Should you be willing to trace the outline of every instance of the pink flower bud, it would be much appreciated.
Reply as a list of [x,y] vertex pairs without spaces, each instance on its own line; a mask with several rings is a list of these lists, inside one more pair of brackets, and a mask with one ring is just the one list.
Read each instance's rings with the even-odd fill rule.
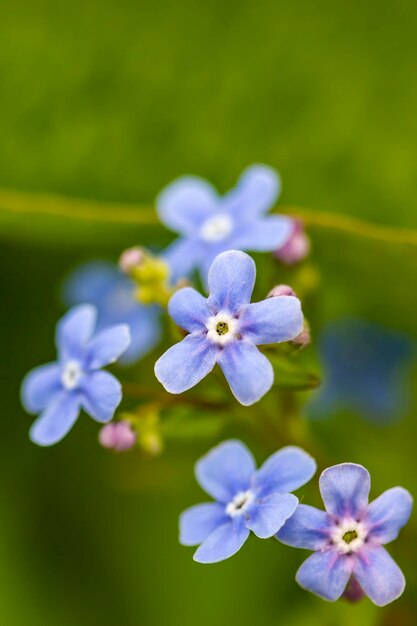
[[123,273],[129,274],[133,269],[141,264],[144,258],[143,250],[139,247],[133,247],[124,251],[121,255],[119,261],[119,266]]
[[294,227],[293,232],[286,244],[274,253],[277,258],[287,265],[291,265],[300,262],[309,254],[310,248],[310,241],[305,232],[302,222],[299,220],[294,220]]
[[302,348],[310,344],[311,340],[310,331],[308,326],[305,321],[304,323],[304,327],[301,333],[293,340],[292,339],[292,343]]
[[123,420],[118,422],[112,422],[107,424],[100,430],[99,437],[99,442],[102,447],[120,452],[132,448],[136,442],[136,435],[132,430],[129,422]]
[[268,293],[267,298],[282,296],[296,296],[296,294],[293,289],[289,286],[284,284],[279,284],[281,285],[277,285]]
[[345,590],[343,594],[343,598],[353,603],[357,602],[363,598],[365,594],[356,579],[352,577],[349,581]]

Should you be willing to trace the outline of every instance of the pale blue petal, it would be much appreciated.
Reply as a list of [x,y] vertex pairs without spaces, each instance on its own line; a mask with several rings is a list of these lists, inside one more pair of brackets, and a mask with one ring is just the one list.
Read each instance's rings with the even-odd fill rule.
[[269,251],[276,251],[285,245],[288,241],[293,233],[294,223],[292,219],[288,217],[276,215],[250,221],[244,224],[239,228],[233,241],[235,249],[264,252]]
[[399,597],[403,593],[405,586],[405,579],[403,573],[384,547],[368,545],[363,547],[361,551],[356,555],[353,573],[359,584],[368,597],[378,606],[385,606]]
[[66,304],[70,306],[82,303],[89,303],[97,305],[104,298],[106,293],[122,276],[120,272],[115,265],[104,261],[92,261],[77,268],[71,273],[65,282],[63,288],[63,298]]
[[125,324],[119,324],[102,331],[95,336],[89,343],[86,348],[87,352],[87,366],[91,369],[98,369],[114,362],[125,352],[129,345],[131,340],[129,326]]
[[80,403],[79,396],[74,392],[69,392],[64,390],[57,393],[52,399],[45,410],[32,426],[30,432],[30,439],[35,443],[42,446],[47,446],[52,445],[60,441],[71,429],[78,417],[80,410]]
[[352,568],[352,560],[345,556],[338,554],[336,550],[330,548],[326,550],[312,554],[301,566],[298,570],[296,576],[296,581],[305,589],[329,601],[335,601],[340,598],[345,589],[351,574]]
[[205,377],[213,369],[218,357],[218,349],[215,345],[208,341],[205,335],[190,334],[181,341],[173,346],[159,358],[155,365],[155,374],[157,378],[167,391],[174,394],[179,394],[193,387]]
[[315,473],[317,465],[314,459],[307,453],[299,447],[292,446],[288,446],[279,450],[268,458],[256,473],[253,482],[254,486],[263,496],[273,492],[288,493],[297,489],[309,481]]
[[251,297],[254,286],[256,274],[256,267],[252,258],[246,254],[242,252],[234,250],[229,250],[218,255],[214,261],[209,271],[208,277],[209,293],[209,305],[215,312],[222,311],[227,311],[232,314],[236,314],[242,305],[250,302]]
[[370,488],[370,478],[369,473],[363,466],[352,463],[343,463],[324,470],[320,477],[320,490],[326,510],[330,513],[339,517],[348,516],[355,518],[360,517],[364,512],[368,504],[368,499]]
[[273,168],[260,164],[254,164],[246,169],[242,174],[235,188],[228,193],[223,200],[222,207],[234,215],[238,218],[245,219],[261,215],[270,209],[276,201],[280,192],[281,187],[281,183],[279,175]]
[[199,265],[204,252],[203,248],[198,240],[193,238],[184,238],[180,237],[170,244],[166,250],[162,253],[162,257],[168,265],[170,270],[170,280],[171,284],[175,284],[180,280],[189,277]]
[[243,340],[237,340],[227,344],[220,354],[218,362],[230,386],[232,393],[241,404],[247,406],[252,405],[263,397],[269,390],[272,386],[274,378],[274,374],[272,366],[268,360],[258,349],[254,344]]
[[297,298],[290,296],[278,296],[269,298],[260,302],[245,305],[241,310],[240,321],[240,328],[243,336],[249,340],[256,344],[266,344],[283,342],[295,339],[303,331],[304,320],[300,302]]
[[226,559],[238,552],[248,537],[250,532],[244,525],[243,518],[239,516],[214,530],[205,540],[197,550],[193,557],[196,562],[203,563],[215,563]]
[[96,308],[89,304],[83,304],[74,307],[68,311],[64,317],[58,322],[56,336],[56,342],[60,358],[63,361],[74,358],[80,358],[85,346],[91,338],[95,329],[97,313]]
[[222,443],[211,450],[197,462],[195,470],[196,478],[198,482],[205,491],[215,499],[221,502],[227,503],[232,500],[235,495],[242,491],[246,491],[249,487],[251,478],[256,469],[256,465],[252,455],[245,445],[239,441],[234,440],[230,440]]
[[195,233],[196,229],[207,219],[211,216],[218,203],[218,197],[214,188],[206,181],[200,178],[191,176],[187,176],[176,180],[161,191],[156,200],[157,209],[160,220],[173,231],[185,234],[190,234]]
[[368,521],[372,526],[370,533],[372,538],[383,544],[393,541],[398,535],[402,527],[407,523],[411,513],[413,500],[409,492],[401,487],[395,487],[386,491],[369,505],[368,510]]
[[83,378],[81,387],[82,395],[82,405],[85,411],[94,419],[99,422],[107,422],[112,418],[117,407],[120,403],[122,398],[122,387],[118,380],[109,372],[98,370],[88,374]]
[[180,542],[182,545],[191,546],[200,544],[218,527],[229,521],[228,517],[225,513],[225,506],[217,503],[203,503],[192,507],[183,512],[180,517]]
[[307,505],[300,504],[294,513],[277,534],[276,537],[283,543],[292,547],[301,548],[312,550],[323,550],[329,543],[329,538],[330,530],[333,526],[333,522],[329,514],[314,507]]
[[279,530],[291,516],[298,506],[298,498],[292,494],[286,493],[274,493],[257,501],[251,508],[249,514],[249,519],[246,520],[246,526],[255,533],[258,538],[269,538],[276,534]]
[[205,329],[205,323],[211,314],[206,298],[204,297],[194,289],[190,287],[186,287],[176,292],[171,298],[168,305],[168,311],[173,320],[182,328],[190,332],[197,331]]
[[161,321],[161,308],[157,306],[138,305],[138,307],[127,317],[125,321],[130,328],[131,342],[128,348],[121,356],[118,361],[118,365],[129,365],[136,362],[143,356],[152,350],[159,342],[162,334]]
[[21,397],[22,403],[27,411],[31,413],[38,413],[44,409],[52,398],[61,387],[60,375],[61,373],[61,367],[56,363],[50,363],[38,367],[30,371],[25,377],[22,383],[21,392]]

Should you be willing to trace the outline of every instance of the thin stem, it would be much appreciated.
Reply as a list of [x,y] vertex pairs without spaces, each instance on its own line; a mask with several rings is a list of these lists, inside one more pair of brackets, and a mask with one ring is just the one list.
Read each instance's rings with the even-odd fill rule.
[[232,407],[231,402],[218,401],[202,396],[194,396],[186,394],[177,395],[171,395],[162,391],[156,391],[147,387],[135,384],[136,383],[123,383],[123,391],[126,396],[137,399],[155,400],[159,404],[164,406],[187,405],[210,409],[227,409]]

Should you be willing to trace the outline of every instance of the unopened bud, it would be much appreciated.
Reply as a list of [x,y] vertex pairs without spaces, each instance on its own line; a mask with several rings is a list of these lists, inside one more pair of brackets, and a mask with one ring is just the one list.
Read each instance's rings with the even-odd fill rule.
[[279,284],[281,285],[277,285],[268,293],[267,298],[283,296],[295,296],[296,298],[296,294],[293,289],[289,286],[284,284]]
[[99,442],[102,447],[120,452],[125,451],[133,447],[136,442],[136,435],[133,431],[128,421],[122,420],[120,421],[106,424],[100,431],[99,436]]
[[309,254],[310,248],[310,241],[305,232],[303,224],[300,220],[294,220],[294,226],[292,234],[286,244],[274,253],[277,258],[287,265],[292,265],[301,261]]
[[129,274],[137,267],[140,266],[144,259],[144,254],[143,250],[139,247],[133,247],[124,251],[121,255],[119,261],[119,266],[122,272]]
[[355,578],[351,577],[349,581],[343,594],[343,598],[353,603],[357,602],[363,598],[365,594],[363,590]]
[[310,331],[308,323],[304,320],[304,327],[300,334],[291,342],[299,348],[303,348],[307,346],[311,342],[311,338]]

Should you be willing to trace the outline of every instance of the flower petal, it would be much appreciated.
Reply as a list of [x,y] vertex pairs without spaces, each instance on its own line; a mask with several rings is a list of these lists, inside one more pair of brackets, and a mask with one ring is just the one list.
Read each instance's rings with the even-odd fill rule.
[[122,276],[120,272],[116,266],[105,261],[93,261],[84,264],[74,270],[65,282],[63,288],[63,299],[67,305],[71,306],[82,303],[90,303],[98,306],[98,302],[102,300],[106,293]]
[[89,369],[98,369],[104,366],[115,362],[121,354],[125,352],[129,345],[131,340],[129,326],[125,324],[120,324],[111,327],[99,333],[91,340],[87,346],[87,361]]
[[81,401],[84,409],[92,418],[99,422],[107,422],[113,417],[115,410],[120,403],[122,398],[122,388],[120,383],[113,375],[108,372],[99,370],[100,371],[93,371],[84,377],[82,381],[81,391],[83,392]]
[[279,296],[268,298],[260,302],[245,305],[241,310],[240,321],[240,328],[244,337],[256,344],[262,344],[277,343],[291,340],[296,338],[300,334],[303,329],[304,320],[300,301],[296,298],[292,296]]
[[405,579],[401,570],[386,550],[380,546],[373,546],[369,545],[363,547],[361,551],[356,555],[353,573],[359,584],[368,597],[378,606],[384,606],[398,598],[403,593],[405,586]]
[[163,252],[162,257],[168,265],[170,270],[170,282],[174,285],[181,279],[189,277],[200,263],[203,252],[202,247],[198,240],[191,238],[186,238],[180,237],[170,244],[167,249]]
[[277,534],[276,538],[283,543],[292,547],[301,548],[312,550],[322,550],[329,544],[329,534],[332,523],[329,514],[314,507],[307,505],[300,504],[294,513]]
[[182,328],[190,332],[201,330],[205,327],[205,322],[211,314],[206,299],[194,289],[190,287],[186,287],[176,292],[171,298],[168,305],[168,311],[173,320]]
[[70,430],[79,416],[80,408],[80,403],[78,394],[64,390],[55,395],[45,410],[32,426],[30,432],[30,439],[35,443],[42,446],[47,446],[52,445],[60,441]]
[[248,218],[262,214],[271,208],[277,199],[281,188],[281,180],[276,170],[265,165],[259,164],[255,164],[244,170],[235,188],[230,191],[225,197],[221,207],[240,218]]
[[192,507],[183,512],[180,517],[180,544],[190,546],[201,544],[217,527],[225,524],[230,519],[226,516],[224,506],[217,503],[204,503]]
[[249,488],[251,478],[256,469],[256,465],[252,455],[245,445],[239,441],[233,440],[223,442],[212,449],[196,463],[195,472],[197,481],[205,491],[215,499],[223,503],[229,502],[236,494]]
[[368,504],[368,499],[370,488],[370,478],[369,473],[363,466],[352,463],[344,463],[330,467],[321,474],[319,482],[320,490],[326,510],[330,513],[337,516],[351,516],[355,518],[363,513]]
[[83,304],[74,307],[68,311],[66,315],[58,322],[56,336],[56,343],[61,361],[73,358],[80,358],[82,350],[91,338],[93,334],[96,323],[97,312],[95,307],[89,304]]
[[255,474],[253,483],[259,493],[266,495],[275,492],[284,493],[288,493],[300,487],[309,481],[315,473],[316,469],[316,462],[310,455],[300,448],[295,446],[288,446],[281,449],[269,457]]
[[263,252],[266,251],[276,251],[283,247],[289,240],[292,234],[294,228],[292,219],[288,217],[276,215],[250,221],[241,225],[234,240],[234,247],[237,249]]
[[213,308],[216,312],[223,311],[227,311],[233,314],[237,313],[242,304],[246,304],[250,302],[251,297],[254,286],[256,274],[256,267],[254,262],[251,257],[242,252],[234,250],[229,250],[218,255],[214,261],[209,271],[208,278],[209,291],[210,295],[208,301],[209,306]]
[[176,180],[165,188],[158,196],[156,200],[157,210],[161,221],[173,231],[185,234],[193,234],[195,230],[204,220],[209,218],[216,207],[218,202],[217,192],[208,182],[198,177],[188,176]]
[[409,492],[401,487],[395,487],[386,491],[369,505],[368,510],[368,521],[372,525],[371,532],[372,538],[376,538],[379,543],[385,544],[392,541],[397,537],[400,530],[407,522],[411,513],[413,501]]
[[155,365],[155,374],[157,378],[167,391],[174,394],[179,394],[193,387],[212,371],[217,360],[218,354],[218,350],[216,346],[208,341],[205,335],[190,334],[181,341],[173,346],[160,357]]
[[159,306],[149,306],[145,305],[141,306],[138,302],[138,308],[128,316],[125,321],[129,326],[131,338],[131,342],[128,348],[121,356],[118,361],[118,365],[129,365],[136,362],[143,356],[151,351],[159,342],[162,334],[161,323],[161,310]]
[[27,411],[31,413],[38,413],[44,409],[50,401],[52,396],[61,388],[60,376],[61,370],[60,366],[56,363],[50,363],[35,368],[26,375],[22,383],[21,392],[21,397],[22,403]]
[[230,386],[232,393],[241,404],[245,406],[252,405],[263,397],[271,387],[273,383],[274,377],[273,369],[271,364],[268,360],[258,349],[255,345],[249,342],[243,340],[232,342],[225,347],[220,354],[218,362]]
[[298,506],[298,498],[292,494],[286,493],[273,493],[257,502],[251,508],[249,514],[249,518],[246,522],[246,526],[255,533],[258,538],[269,538],[276,534],[279,530],[291,516]]
[[316,552],[306,559],[298,570],[296,576],[296,580],[301,587],[329,601],[334,601],[340,598],[345,589],[351,574],[352,566],[352,561],[344,555],[339,555],[336,550],[330,548],[324,551]]
[[194,560],[201,563],[215,563],[226,559],[238,552],[248,537],[250,531],[246,528],[242,517],[237,517],[230,521],[219,527],[210,534],[200,546],[194,554]]

